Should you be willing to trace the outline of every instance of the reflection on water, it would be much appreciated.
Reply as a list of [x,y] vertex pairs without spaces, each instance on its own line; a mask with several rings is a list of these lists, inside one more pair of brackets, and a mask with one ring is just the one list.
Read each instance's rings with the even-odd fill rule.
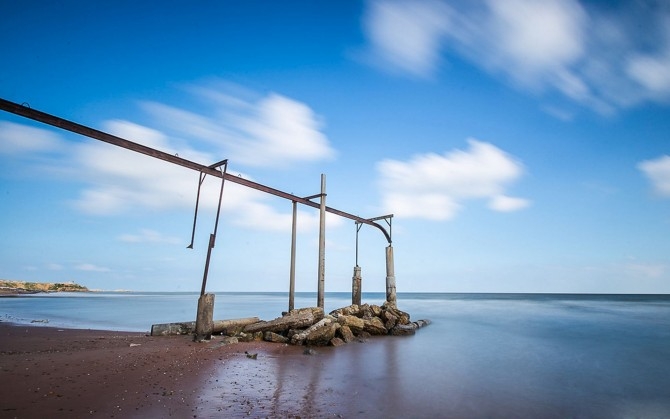
[[[212,405],[224,412],[252,413],[249,417],[265,417],[264,412],[274,409],[280,416],[321,417],[338,414],[344,417],[585,417],[591,418],[670,417],[670,296],[602,296],[439,294],[399,294],[399,308],[410,313],[414,320],[428,318],[433,323],[410,337],[386,337],[336,348],[323,348],[314,356],[303,356],[300,348],[279,358],[264,357],[249,363],[243,356],[217,373],[203,398],[214,398],[221,403]],[[198,296],[187,294],[84,298],[80,297],[64,298],[41,297],[0,299],[0,307],[5,317],[60,319],[74,323],[83,316],[89,324],[115,325],[122,330],[146,330],[154,323],[193,319]],[[277,317],[287,306],[286,294],[217,294],[215,318],[228,318],[256,316],[266,319]],[[347,305],[350,297],[345,293],[326,295],[327,310]],[[313,294],[301,294],[296,299],[296,307],[313,306],[316,299]],[[364,295],[364,301],[379,303],[384,299],[383,294]],[[260,405],[252,408],[250,400],[260,401]],[[40,305],[30,303],[33,298],[40,298]]]
[[437,300],[404,299],[400,307],[414,314],[414,318],[431,318],[434,322],[411,337],[385,337],[335,348],[322,348],[316,356],[306,356],[299,353],[283,356],[284,363],[277,359],[258,359],[260,367],[245,373],[260,374],[266,378],[267,392],[249,394],[250,400],[263,393],[276,413],[306,417],[446,417],[586,417],[591,418],[670,417],[670,300],[650,302],[609,300],[513,299],[452,299]]

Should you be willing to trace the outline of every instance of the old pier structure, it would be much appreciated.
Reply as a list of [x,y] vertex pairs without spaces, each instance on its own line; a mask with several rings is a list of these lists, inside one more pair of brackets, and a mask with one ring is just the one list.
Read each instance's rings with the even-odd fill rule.
[[[191,242],[188,248],[193,248],[201,185],[207,175],[220,178],[221,182],[214,232],[210,235],[194,329],[196,339],[208,339],[216,328],[213,319],[214,294],[206,293],[207,278],[212,251],[215,246],[218,223],[225,182],[229,181],[291,201],[293,205],[293,216],[288,308],[289,313],[295,311],[294,302],[295,293],[296,225],[297,203],[318,209],[320,214],[318,265],[317,282],[317,300],[316,305],[321,314],[315,316],[321,320],[323,316],[325,281],[325,213],[328,212],[354,221],[356,226],[356,262],[352,279],[352,306],[361,307],[361,297],[362,283],[361,268],[358,264],[358,234],[363,224],[378,228],[386,238],[388,245],[385,250],[386,256],[386,300],[383,306],[396,311],[396,291],[391,230],[392,214],[368,219],[326,206],[326,176],[321,174],[321,190],[319,194],[305,197],[301,197],[227,173],[228,159],[209,165],[205,165],[192,161],[92,128],[19,104],[0,98],[0,109],[10,113],[104,142],[193,170],[199,173],[198,186]],[[381,220],[386,222],[388,230],[377,222]],[[319,202],[313,202],[315,198],[319,198]]]

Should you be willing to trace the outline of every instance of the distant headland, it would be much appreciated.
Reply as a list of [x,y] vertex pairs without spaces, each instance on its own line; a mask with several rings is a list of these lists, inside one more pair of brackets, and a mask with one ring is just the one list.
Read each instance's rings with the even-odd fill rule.
[[49,283],[6,280],[0,279],[0,296],[7,296],[38,293],[59,292],[89,292],[88,288],[73,282],[57,283]]

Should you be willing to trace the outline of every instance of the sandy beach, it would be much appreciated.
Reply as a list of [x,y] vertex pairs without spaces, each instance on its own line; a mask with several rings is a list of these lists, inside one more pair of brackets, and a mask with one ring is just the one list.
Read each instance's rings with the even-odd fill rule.
[[[257,342],[223,345],[216,338],[208,343],[194,343],[189,336],[151,337],[141,333],[62,329],[0,323],[0,368],[3,378],[0,383],[0,418],[146,417],[193,417],[338,417],[339,413],[327,410],[337,405],[334,395],[322,394],[317,398],[309,394],[309,383],[277,381],[272,375],[277,363],[281,363],[281,370],[290,371],[299,368],[306,359],[315,357],[304,353],[304,348],[263,342]],[[257,354],[255,359],[248,357],[246,353]],[[300,391],[294,397],[291,389]]]

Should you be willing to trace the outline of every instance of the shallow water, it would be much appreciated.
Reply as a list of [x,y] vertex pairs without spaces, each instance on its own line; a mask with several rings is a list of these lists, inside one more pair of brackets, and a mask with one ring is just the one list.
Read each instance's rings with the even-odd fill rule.
[[[292,388],[305,403],[323,393],[348,402],[327,409],[344,417],[564,417],[643,418],[670,417],[670,298],[666,296],[616,296],[469,294],[399,294],[398,307],[410,313],[414,320],[428,318],[433,323],[410,337],[386,337],[333,349],[323,348],[316,357],[305,357],[306,367],[297,372],[309,386]],[[197,294],[103,294],[53,295],[0,299],[0,311],[5,321],[24,321],[49,319],[49,325],[148,331],[151,324],[194,319],[197,302]],[[258,316],[264,319],[276,318],[287,306],[287,295],[280,293],[243,293],[239,294],[216,294],[215,319]],[[349,294],[326,294],[326,311],[349,304]],[[268,374],[278,377],[272,390],[281,399],[281,390],[276,388],[288,372],[278,370],[280,363],[264,364]],[[315,305],[316,295],[301,292],[296,298],[296,308]],[[365,294],[364,302],[381,303],[384,294]],[[354,386],[359,393],[351,395]]]

